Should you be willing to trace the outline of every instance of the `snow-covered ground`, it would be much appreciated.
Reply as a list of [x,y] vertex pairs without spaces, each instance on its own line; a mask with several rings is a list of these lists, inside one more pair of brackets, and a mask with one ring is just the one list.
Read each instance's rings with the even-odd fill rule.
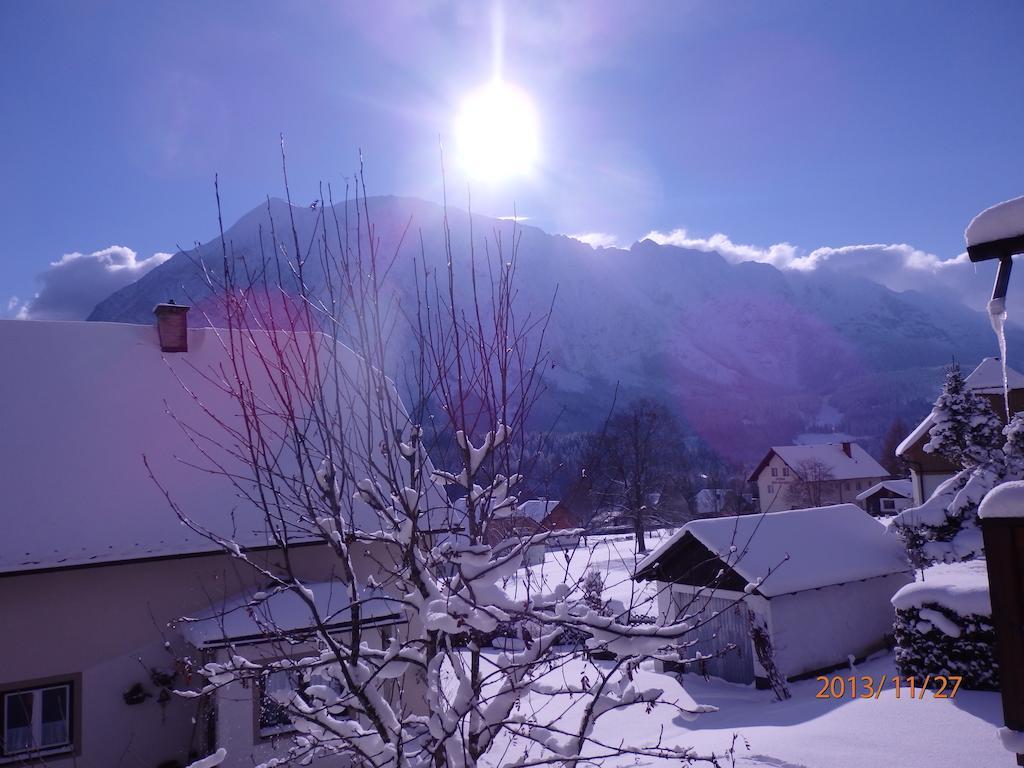
[[[660,703],[648,713],[642,705],[604,715],[593,735],[606,744],[652,745],[660,739],[664,746],[690,746],[697,755],[723,754],[735,742],[735,765],[740,768],[881,768],[888,765],[903,768],[1011,768],[1014,757],[1003,749],[996,732],[1002,721],[999,694],[960,690],[954,699],[909,699],[905,686],[898,700],[893,687],[886,687],[878,699],[816,699],[822,684],[812,679],[791,684],[792,699],[776,702],[772,693],[715,679],[708,681],[696,675],[685,675],[681,686],[673,676],[642,670],[637,675],[640,686],[663,688],[663,699],[689,705],[712,705],[719,711],[699,714],[691,719],[682,717],[677,709]],[[890,654],[856,666],[855,675],[892,676],[896,674]],[[600,760],[602,768],[679,765],[678,761],[630,757]],[[583,677],[591,665],[581,659],[568,663],[558,673],[573,681]],[[525,739],[512,739],[504,756],[523,753],[528,744]],[[836,675],[855,673],[840,669]],[[722,759],[721,766],[731,765],[728,759]],[[553,701],[545,702],[549,714]]]
[[[909,699],[905,689],[898,700],[893,687],[887,685],[878,699],[820,699],[815,696],[822,684],[812,679],[791,684],[792,699],[778,703],[771,692],[686,674],[681,685],[674,676],[641,669],[641,686],[663,688],[663,699],[691,708],[707,704],[719,709],[690,719],[682,717],[677,709],[661,704],[648,713],[642,705],[603,716],[594,734],[606,743],[654,744],[660,737],[664,745],[692,747],[696,755],[723,754],[736,739],[735,765],[744,768],[878,768],[892,765],[901,768],[995,768],[1014,765],[1013,757],[1003,749],[995,731],[1002,723],[1000,697],[994,693],[959,690],[953,700]],[[529,582],[582,579],[589,568],[597,569],[605,580],[604,598],[642,605],[655,595],[655,584],[633,584],[629,577],[637,561],[632,536],[589,537],[588,547],[574,551],[568,559],[559,551],[547,551],[544,565],[521,570],[509,590],[526,589]],[[835,675],[895,676],[893,657],[887,654],[858,665],[854,672],[839,670]],[[581,656],[566,663],[555,673],[571,681],[582,679],[592,665],[610,662],[586,662]],[[631,757],[600,760],[601,767],[679,765],[675,762]],[[527,749],[528,741],[521,739],[508,742],[504,758]],[[652,551],[671,531],[650,535],[647,548]],[[573,708],[567,700],[560,708],[567,708],[566,721],[571,720]],[[549,700],[544,705],[548,712],[557,704]]]
[[[784,702],[773,701],[772,693],[687,674],[684,687],[697,703],[718,706],[720,711],[701,715],[695,721],[674,723],[679,741],[692,744],[699,752],[720,751],[729,746],[733,733],[739,733],[750,748],[737,749],[737,766],[771,766],[775,768],[879,768],[886,765],[904,768],[960,768],[1013,766],[1013,757],[1003,750],[995,731],[1002,722],[999,694],[960,690],[953,700],[909,699],[905,690],[898,700],[892,687],[885,689],[879,699],[834,700],[814,698],[822,685],[814,679],[791,684],[792,698]],[[857,666],[856,675],[896,675],[890,654]],[[649,716],[635,716],[627,727],[653,735],[658,708]],[[609,719],[605,728],[626,728]]]

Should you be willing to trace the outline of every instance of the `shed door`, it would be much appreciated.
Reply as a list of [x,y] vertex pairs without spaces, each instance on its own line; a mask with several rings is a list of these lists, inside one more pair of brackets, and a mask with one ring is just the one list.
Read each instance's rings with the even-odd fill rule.
[[754,682],[753,651],[749,633],[748,611],[745,602],[718,597],[699,597],[693,601],[693,596],[677,592],[675,596],[678,609],[690,615],[691,623],[700,624],[687,639],[698,641],[687,649],[688,656],[695,656],[697,652],[714,657],[687,665],[687,671],[719,677],[731,682],[748,684]]

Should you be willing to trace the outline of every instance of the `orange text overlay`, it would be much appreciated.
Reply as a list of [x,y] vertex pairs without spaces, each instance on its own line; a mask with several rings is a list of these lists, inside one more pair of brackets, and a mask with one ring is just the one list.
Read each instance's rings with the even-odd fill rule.
[[962,681],[962,676],[928,675],[924,677],[880,676],[851,676],[819,676],[815,679],[822,685],[815,696],[824,699],[839,699],[843,698],[876,699],[880,698],[883,690],[889,689],[895,691],[895,698],[922,699],[927,697],[939,699],[954,698]]

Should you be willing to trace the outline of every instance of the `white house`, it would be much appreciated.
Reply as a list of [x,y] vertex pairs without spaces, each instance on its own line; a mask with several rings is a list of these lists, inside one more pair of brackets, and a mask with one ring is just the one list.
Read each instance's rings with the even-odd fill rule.
[[[184,700],[170,690],[197,686],[196,668],[231,652],[279,656],[303,651],[280,647],[259,610],[296,630],[313,623],[288,594],[271,594],[256,612],[245,606],[266,587],[215,543],[180,522],[142,460],[189,518],[216,535],[232,538],[268,570],[283,569],[282,555],[269,538],[265,520],[225,478],[187,466],[204,463],[182,422],[209,435],[213,429],[204,407],[234,425],[238,409],[218,385],[216,372],[230,369],[218,330],[179,328],[181,346],[161,341],[154,327],[105,323],[0,321],[0,358],[4,363],[0,451],[0,585],[3,626],[0,639],[0,765],[42,761],[54,768],[107,768],[118,765],[182,766],[220,746],[229,751],[223,766],[246,766],[276,755],[282,722],[274,722],[263,691],[232,682],[212,697]],[[347,592],[331,548],[285,518],[278,533],[289,535],[292,572],[315,593],[318,606],[333,613],[339,633],[349,626]],[[367,593],[360,612],[371,639],[402,631],[404,620],[385,594]],[[376,573],[383,554],[373,543],[354,554],[359,579]],[[290,355],[327,342],[319,335],[298,333],[276,339]],[[368,506],[353,501],[350,522],[357,530],[373,524]],[[341,366],[362,364],[352,351],[330,345]],[[267,386],[256,372],[254,387]]]
[[844,442],[826,444],[781,446],[771,447],[748,479],[758,485],[761,512],[767,512],[837,503],[857,503],[858,494],[888,477],[889,473],[857,443]]
[[894,613],[890,599],[900,587],[914,580],[903,546],[883,525],[854,504],[691,521],[639,563],[634,579],[659,582],[659,613],[669,621],[687,614],[695,625],[696,645],[685,652],[713,656],[691,671],[701,671],[733,682],[767,684],[766,659],[758,656],[750,634],[753,627],[760,627],[770,640],[772,661],[780,674],[788,679],[808,676],[847,664],[849,656],[861,657],[882,646],[886,635],[892,631]]
[[[953,476],[960,469],[937,454],[925,452],[923,448],[929,440],[929,432],[934,424],[934,417],[930,414],[897,446],[896,455],[903,460],[910,469],[912,485],[912,506],[920,506],[931,496],[941,483]],[[966,387],[987,398],[996,416],[1005,421],[1006,411],[1004,392],[1003,370],[999,357],[984,358],[965,380]],[[1008,366],[1006,372],[1009,394],[1009,410],[1012,415],[1024,410],[1024,375]]]

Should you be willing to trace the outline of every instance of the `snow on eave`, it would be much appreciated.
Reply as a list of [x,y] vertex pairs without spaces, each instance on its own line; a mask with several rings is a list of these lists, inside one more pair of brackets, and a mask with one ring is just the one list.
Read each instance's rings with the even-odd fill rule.
[[[261,592],[250,591],[237,594],[194,616],[179,620],[184,638],[196,648],[208,648],[229,644],[266,642],[284,632],[299,632],[313,629],[316,625],[313,614],[304,599],[291,588],[276,588]],[[341,628],[353,625],[349,586],[340,581],[307,583],[303,585],[325,625],[332,628]],[[390,597],[378,588],[360,587],[357,591],[360,623],[373,625],[403,623],[401,602]]]
[[1024,481],[1011,481],[999,485],[985,496],[980,505],[978,512],[979,519],[1013,519],[1024,518]]
[[972,219],[966,229],[964,234],[966,245],[970,247],[984,243],[1024,235],[1024,195],[994,205],[984,210]]

